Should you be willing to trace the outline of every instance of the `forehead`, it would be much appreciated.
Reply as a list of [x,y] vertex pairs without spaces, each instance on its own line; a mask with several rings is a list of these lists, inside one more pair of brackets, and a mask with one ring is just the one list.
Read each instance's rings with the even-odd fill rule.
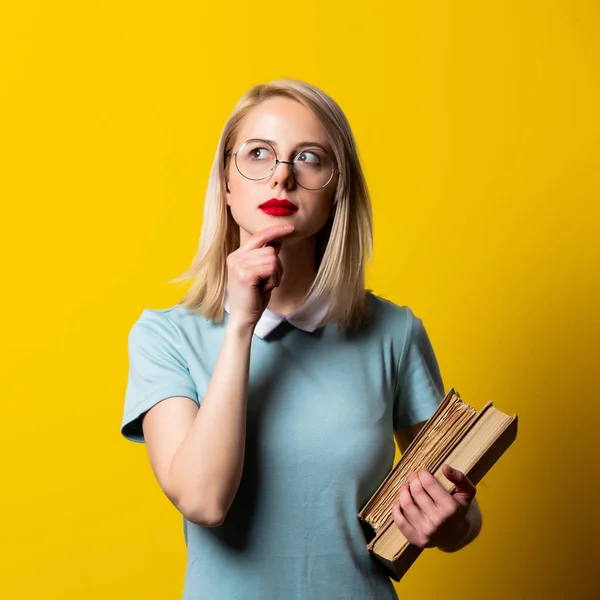
[[313,111],[293,99],[285,98],[270,98],[250,110],[243,120],[235,140],[240,143],[251,138],[266,138],[274,141],[283,148],[300,142],[309,140],[329,147],[328,140],[325,129]]

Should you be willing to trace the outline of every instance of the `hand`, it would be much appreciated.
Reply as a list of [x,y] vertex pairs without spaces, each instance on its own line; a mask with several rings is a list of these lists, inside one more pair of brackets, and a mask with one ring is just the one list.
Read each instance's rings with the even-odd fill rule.
[[269,302],[272,290],[280,284],[283,273],[282,264],[278,256],[281,243],[274,240],[290,234],[295,228],[291,225],[276,225],[264,229],[254,234],[241,246],[227,257],[228,294],[229,310],[232,319],[237,323],[253,326],[257,323]]
[[398,497],[393,504],[392,515],[395,523],[409,542],[423,548],[429,548],[439,546],[447,548],[458,544],[466,537],[470,526],[466,514],[471,503],[476,494],[476,486],[461,472],[451,468],[448,464],[444,464],[442,470],[445,477],[456,485],[454,494],[449,493],[427,469],[422,469],[417,473],[409,473],[409,482],[401,485]]

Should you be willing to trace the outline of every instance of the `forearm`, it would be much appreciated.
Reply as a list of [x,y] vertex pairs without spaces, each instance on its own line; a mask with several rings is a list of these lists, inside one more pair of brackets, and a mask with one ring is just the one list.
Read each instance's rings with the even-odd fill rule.
[[441,550],[449,553],[458,551],[474,540],[480,533],[482,525],[482,516],[477,502],[474,498],[465,516],[469,526],[466,535],[457,543],[451,547],[441,546],[436,546]]
[[243,471],[246,433],[247,393],[252,335],[253,329],[246,327],[239,327],[231,321],[227,325],[224,338],[209,385],[193,425],[175,453],[170,468],[171,484],[179,493],[184,514],[193,521],[218,526],[229,509],[237,492]]

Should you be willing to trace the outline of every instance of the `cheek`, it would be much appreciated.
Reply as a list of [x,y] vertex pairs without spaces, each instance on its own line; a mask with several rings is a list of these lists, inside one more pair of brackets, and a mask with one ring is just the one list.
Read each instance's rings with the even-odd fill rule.
[[318,209],[314,212],[318,214],[319,220],[325,222],[331,216],[333,209],[333,193],[328,192],[322,194],[319,198],[317,203]]
[[234,164],[233,163],[229,163],[226,176],[227,190],[229,190],[227,201],[231,204],[235,203],[240,196],[240,192],[243,191],[245,179],[239,175]]
[[243,210],[245,206],[251,206],[253,202],[253,195],[256,194],[256,189],[252,186],[252,182],[236,176],[235,175],[229,179],[228,185],[229,193],[227,196],[227,204],[234,210]]
[[305,216],[304,226],[306,230],[305,233],[311,234],[315,234],[326,226],[331,214],[331,202],[327,201],[324,201],[317,204],[313,204],[309,214]]

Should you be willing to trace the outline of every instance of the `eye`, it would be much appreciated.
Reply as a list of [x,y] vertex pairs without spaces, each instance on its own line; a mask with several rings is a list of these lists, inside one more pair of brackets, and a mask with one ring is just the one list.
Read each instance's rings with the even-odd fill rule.
[[248,150],[248,158],[255,160],[263,160],[270,157],[271,153],[268,149],[261,147],[255,147]]
[[299,163],[300,162],[306,163],[315,166],[319,166],[323,162],[321,158],[317,152],[311,150],[307,150],[299,154],[297,159]]

